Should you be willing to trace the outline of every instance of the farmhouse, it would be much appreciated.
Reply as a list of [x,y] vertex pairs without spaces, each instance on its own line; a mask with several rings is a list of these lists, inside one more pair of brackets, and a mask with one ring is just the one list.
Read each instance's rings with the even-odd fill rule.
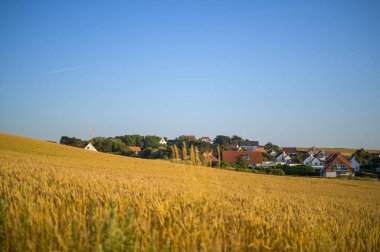
[[246,164],[251,167],[261,166],[263,160],[261,152],[247,151],[223,151],[222,156],[224,161],[232,163],[236,162],[238,159],[238,158],[242,157],[245,161]]
[[90,143],[89,144],[88,143],[84,149],[86,150],[93,151],[97,152],[96,148]]
[[353,174],[353,169],[352,169],[350,161],[349,161],[342,155],[338,153],[334,154],[333,154],[328,158],[324,167],[321,171],[321,175],[324,177],[335,177],[340,176],[349,175]]
[[159,142],[160,145],[166,145],[167,143],[167,141],[163,138],[161,138],[161,140]]
[[141,148],[137,146],[128,146],[128,147],[131,151],[135,152],[136,156],[138,156],[141,152]]

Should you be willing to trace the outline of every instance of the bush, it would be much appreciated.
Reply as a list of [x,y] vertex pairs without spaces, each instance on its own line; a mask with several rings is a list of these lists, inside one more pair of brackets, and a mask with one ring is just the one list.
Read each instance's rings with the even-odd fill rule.
[[277,167],[282,169],[286,175],[290,175],[305,176],[319,176],[319,172],[315,171],[315,170],[313,167],[305,165],[301,165],[293,166],[284,165],[281,167]]
[[284,171],[281,169],[273,169],[272,172],[273,175],[277,175],[281,176],[285,175]]

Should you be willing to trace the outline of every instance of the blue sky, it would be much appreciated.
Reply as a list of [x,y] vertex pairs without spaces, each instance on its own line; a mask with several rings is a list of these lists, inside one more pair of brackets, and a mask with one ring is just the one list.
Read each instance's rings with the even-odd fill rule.
[[0,1],[0,132],[58,141],[63,134],[87,139],[92,131],[93,136],[111,136],[129,134],[154,134],[171,138],[184,134],[213,137],[218,134],[237,135],[265,143],[269,141],[284,146],[364,147],[380,150],[380,1],[133,1],[20,1]]

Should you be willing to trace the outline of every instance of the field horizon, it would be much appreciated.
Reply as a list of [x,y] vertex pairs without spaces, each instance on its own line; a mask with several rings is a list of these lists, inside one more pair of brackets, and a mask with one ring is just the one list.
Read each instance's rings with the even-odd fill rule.
[[379,181],[367,181],[279,176],[245,173],[179,164],[161,160],[146,160],[90,151],[29,138],[0,134],[0,251],[31,251],[121,251],[170,250],[177,251],[202,250],[233,251],[250,250],[257,251],[278,250],[301,251],[375,251],[380,249],[380,199],[376,196],[380,188]]

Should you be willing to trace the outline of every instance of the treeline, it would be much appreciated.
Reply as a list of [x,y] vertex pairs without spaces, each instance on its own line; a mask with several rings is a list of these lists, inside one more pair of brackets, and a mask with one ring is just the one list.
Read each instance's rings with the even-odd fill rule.
[[[157,136],[151,135],[146,136],[136,135],[127,135],[123,136],[119,136],[106,138],[104,137],[96,137],[88,141],[73,137],[62,136],[59,143],[79,148],[83,148],[90,142],[98,151],[108,153],[116,154],[126,156],[136,156],[136,152],[131,150],[128,146],[136,146],[148,151],[152,150],[160,146],[159,142],[161,138]],[[149,156],[150,154],[145,153],[145,156]]]

